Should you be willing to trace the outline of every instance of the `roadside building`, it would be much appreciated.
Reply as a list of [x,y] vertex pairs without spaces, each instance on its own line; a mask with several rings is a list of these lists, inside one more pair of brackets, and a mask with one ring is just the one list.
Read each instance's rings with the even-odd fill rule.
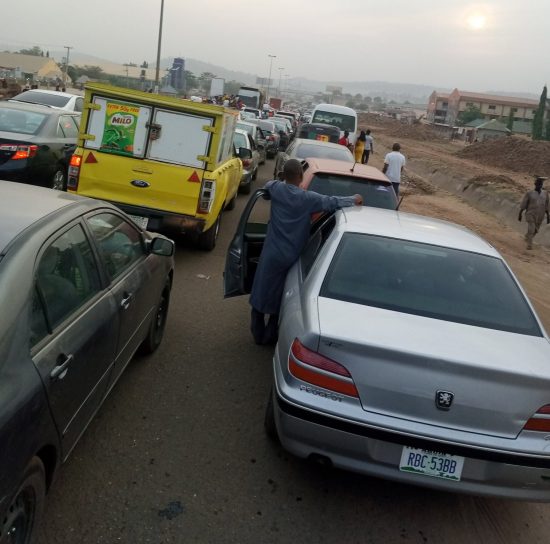
[[511,112],[515,122],[532,123],[538,106],[538,100],[515,97],[475,93],[454,89],[451,94],[439,93],[435,90],[430,97],[427,112],[427,120],[432,123],[443,123],[451,125],[455,125],[460,114],[472,107],[478,108],[481,113],[481,118],[486,121],[498,120],[506,124]]
[[471,140],[483,141],[500,138],[511,134],[511,131],[501,122],[495,119],[488,121],[483,121],[480,123],[475,121],[467,125],[472,127],[473,129],[470,136]]
[[62,71],[54,59],[44,56],[27,55],[16,53],[0,52],[0,77],[8,77],[18,79],[28,79],[32,81],[55,81],[58,77],[60,80],[63,76]]

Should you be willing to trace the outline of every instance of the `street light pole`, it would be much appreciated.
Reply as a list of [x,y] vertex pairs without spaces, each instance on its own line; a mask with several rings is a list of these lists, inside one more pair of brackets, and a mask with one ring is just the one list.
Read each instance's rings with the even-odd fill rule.
[[267,54],[270,59],[270,64],[268,80],[267,84],[266,101],[269,101],[270,86],[271,80],[272,67],[273,59],[276,58],[276,55]]
[[280,98],[281,96],[281,84],[282,72],[284,69],[283,67],[279,67],[278,69],[280,73],[279,74],[278,94]]
[[70,50],[74,47],[72,46],[64,46],[65,49],[67,49],[66,62],[65,66],[65,70],[63,74],[63,87],[65,90],[66,86],[66,82],[68,73],[69,62]]
[[158,43],[157,54],[156,66],[155,81],[155,87],[154,92],[157,93],[159,92],[159,84],[160,66],[161,50],[162,36],[163,18],[164,4],[164,0],[161,0],[160,20],[159,25]]

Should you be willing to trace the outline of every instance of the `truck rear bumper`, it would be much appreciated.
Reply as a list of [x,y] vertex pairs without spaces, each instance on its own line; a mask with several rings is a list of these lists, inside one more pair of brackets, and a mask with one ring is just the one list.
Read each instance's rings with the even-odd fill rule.
[[199,218],[192,216],[144,207],[115,202],[110,202],[129,215],[148,218],[147,230],[154,231],[176,231],[182,233],[202,233],[206,223],[205,219]]

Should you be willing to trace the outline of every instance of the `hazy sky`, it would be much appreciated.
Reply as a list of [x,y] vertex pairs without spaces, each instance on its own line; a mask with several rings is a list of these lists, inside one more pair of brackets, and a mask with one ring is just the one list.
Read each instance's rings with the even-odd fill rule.
[[[278,67],[284,67],[284,74],[322,80],[381,80],[477,90],[498,90],[539,92],[544,83],[550,80],[550,0],[488,0],[482,3],[463,0],[235,0],[165,0],[162,57],[187,56],[233,69],[267,76],[269,65],[268,53],[275,55],[272,77],[278,78]],[[161,0],[16,0],[3,12],[0,41],[23,47],[37,44],[52,49],[71,44],[78,51],[122,62],[154,61],[156,55],[158,24]]]

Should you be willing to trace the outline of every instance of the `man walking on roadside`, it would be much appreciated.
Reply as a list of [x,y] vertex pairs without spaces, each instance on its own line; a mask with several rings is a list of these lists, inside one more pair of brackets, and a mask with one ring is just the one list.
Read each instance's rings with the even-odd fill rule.
[[537,234],[539,230],[545,215],[547,219],[547,224],[550,224],[549,205],[549,195],[547,191],[542,189],[545,177],[536,176],[535,183],[535,189],[527,192],[524,196],[520,206],[520,210],[518,219],[521,223],[523,213],[525,210],[528,229],[525,238],[527,245],[527,249],[532,249],[533,238]]
[[[340,208],[361,205],[363,201],[360,195],[344,197],[329,196],[303,190],[299,186],[303,178],[303,170],[300,161],[292,158],[285,163],[283,170],[284,181],[274,180],[267,182],[264,188],[267,192],[266,198],[271,200],[271,211],[265,240],[254,279],[250,298],[251,310],[251,331],[256,344],[272,344],[276,342],[278,321],[281,302],[287,272],[299,257],[308,240],[311,224],[311,214],[320,211],[330,212]],[[270,316],[266,327],[265,321],[266,314]]]
[[400,187],[402,170],[406,163],[405,156],[400,151],[401,147],[399,143],[394,143],[392,147],[392,152],[386,154],[384,162],[383,171],[392,183],[396,196],[399,197],[399,191]]
[[366,132],[365,141],[365,145],[363,153],[362,162],[364,164],[368,164],[369,159],[371,152],[372,154],[374,153],[374,149],[373,138],[371,135],[371,131],[369,128]]

